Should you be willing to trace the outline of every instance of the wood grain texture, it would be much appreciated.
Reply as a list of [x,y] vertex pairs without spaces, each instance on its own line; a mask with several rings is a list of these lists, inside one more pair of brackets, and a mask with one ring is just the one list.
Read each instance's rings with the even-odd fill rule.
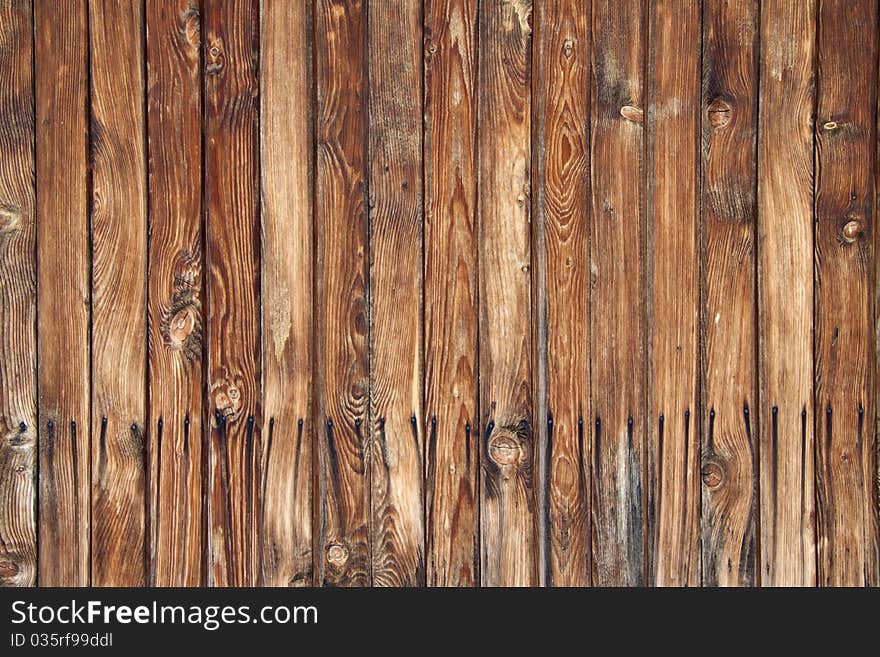
[[260,227],[259,218],[258,81],[259,17],[255,0],[208,0],[204,5],[205,143],[206,251],[208,374],[208,407],[213,416],[210,435],[209,584],[234,586],[253,585],[259,581],[261,551],[258,545],[260,499],[261,411],[262,406],[260,336]]
[[312,532],[312,446],[315,428],[312,419],[313,334],[313,264],[312,191],[313,167],[312,60],[311,39],[313,12],[311,1],[292,3],[262,3],[260,61],[263,252],[262,267],[262,297],[264,414],[268,428],[263,455],[262,550],[263,584],[274,586],[313,584]]
[[480,406],[485,426],[481,451],[481,579],[484,586],[527,586],[537,584],[539,575],[538,512],[536,505],[536,446],[533,408],[532,281],[531,229],[530,225],[531,167],[531,0],[488,2],[481,5],[479,38],[482,56],[479,63],[478,198],[480,291]]
[[755,246],[758,19],[758,2],[729,3],[724,0],[712,0],[704,5],[703,30],[702,147],[702,347],[702,426],[701,430],[702,530],[702,583],[713,586],[750,586],[757,583],[757,480],[758,436],[756,356],[757,335],[756,254]]
[[673,1],[659,0],[650,4],[648,68],[649,102],[647,112],[647,193],[651,279],[651,295],[648,301],[649,351],[649,460],[650,464],[648,530],[650,548],[649,577],[658,586],[694,586],[701,580],[699,531],[700,507],[698,416],[697,409],[699,273],[698,252],[699,169],[698,165],[701,11],[699,0]]
[[319,383],[316,413],[318,418],[318,491],[315,550],[316,582],[321,585],[369,586],[371,582],[370,536],[369,445],[364,438],[370,436],[368,334],[368,217],[366,203],[366,14],[362,1],[316,0],[316,22],[317,153],[315,198],[317,254],[316,333]]
[[38,2],[34,6],[36,82],[36,199],[38,282],[39,499],[39,582],[41,586],[84,586],[90,583],[90,318],[91,305],[89,224],[88,11],[86,0],[70,0],[52,3]]
[[160,586],[197,586],[204,582],[203,557],[203,467],[205,460],[202,408],[204,348],[203,279],[201,92],[201,19],[199,5],[191,0],[149,0],[146,4],[146,28],[149,182],[148,344],[149,356],[149,481],[150,485],[149,530],[150,584]]
[[538,344],[546,346],[546,394],[548,413],[545,448],[545,477],[548,542],[546,584],[560,586],[589,586],[591,577],[590,523],[591,479],[588,418],[590,373],[589,358],[589,171],[588,109],[590,60],[589,8],[571,0],[553,0],[536,5],[535,68],[535,93],[536,227],[541,237],[537,242],[543,262],[537,269],[547,292],[536,308],[537,317],[546,317],[546,332],[538,337]]
[[591,142],[591,273],[591,450],[593,471],[592,518],[593,583],[597,585],[640,585],[645,583],[645,483],[645,330],[643,312],[645,297],[644,107],[645,29],[648,23],[640,3],[618,3],[612,0],[594,0],[592,13]]
[[878,582],[878,529],[874,491],[876,437],[871,427],[877,404],[872,363],[875,359],[873,298],[876,164],[873,160],[877,135],[876,117],[878,12],[877,2],[824,0],[819,3],[818,29],[815,204],[816,220],[816,273],[815,310],[816,380],[815,401],[817,410],[816,453],[818,582],[820,586],[876,586]]
[[36,283],[34,193],[34,126],[33,29],[32,4],[26,0],[0,4],[0,586],[34,586],[37,577],[36,402]]
[[424,137],[425,203],[425,409],[429,421],[426,457],[426,518],[427,584],[434,586],[474,586],[479,584],[479,529],[477,499],[478,438],[478,357],[476,237],[476,126],[477,0],[427,0],[425,7],[425,133]]
[[424,414],[423,410],[422,295],[422,99],[422,36],[421,5],[418,0],[386,0],[380,3],[368,2],[369,46],[368,50],[369,100],[370,296],[371,300],[370,367],[371,441],[374,446],[371,476],[372,532],[372,579],[374,586],[416,586],[425,584],[423,477]]
[[[91,126],[92,206],[91,213],[92,267],[92,435],[99,439],[92,442],[92,523],[91,552],[92,584],[96,586],[142,586],[146,579],[144,539],[145,519],[146,343],[147,176],[145,147],[144,10],[142,3],[128,3],[115,0],[89,0]],[[119,44],[126,44],[124,55],[120,57]]]
[[813,134],[814,70],[816,36],[815,3],[768,0],[761,7],[761,51],[758,168],[758,249],[760,428],[761,562],[761,584],[771,586],[815,585],[816,575],[814,499],[813,416]]

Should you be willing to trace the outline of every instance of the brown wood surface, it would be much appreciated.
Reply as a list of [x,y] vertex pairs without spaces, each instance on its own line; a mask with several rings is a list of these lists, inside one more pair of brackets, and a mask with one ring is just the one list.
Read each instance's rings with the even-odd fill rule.
[[[91,126],[92,354],[92,512],[91,565],[93,586],[140,586],[146,582],[144,539],[145,522],[146,324],[147,193],[143,51],[144,7],[139,3],[124,3],[113,0],[89,0],[89,14],[91,105]],[[136,43],[135,56],[118,57],[118,43]]]
[[90,384],[91,259],[89,233],[90,187],[89,160],[88,9],[86,0],[69,0],[55,3],[38,2],[34,5],[36,140],[36,194],[38,289],[39,491],[39,582],[40,586],[83,585],[90,584]]
[[146,5],[146,38],[149,181],[149,252],[148,273],[149,381],[148,471],[150,500],[148,524],[149,584],[161,586],[197,586],[204,582],[203,503],[204,440],[202,415],[204,336],[202,199],[201,78],[200,68],[201,18],[198,6],[186,1],[149,0]]
[[701,468],[702,496],[702,583],[716,586],[747,586],[757,584],[758,500],[756,496],[757,484],[758,432],[757,383],[755,370],[757,337],[755,285],[756,267],[756,121],[757,117],[758,3],[714,0],[704,4],[703,31],[702,148],[702,387]]
[[825,586],[876,586],[878,582],[878,529],[874,491],[876,442],[869,419],[875,415],[876,398],[872,363],[875,357],[874,309],[871,288],[874,272],[875,195],[877,118],[876,114],[878,13],[877,3],[869,0],[823,0],[819,6],[817,50],[816,151],[815,198],[816,244],[815,248],[816,442],[816,522],[819,584]]
[[205,3],[203,56],[205,94],[204,98],[206,249],[208,375],[207,390],[211,425],[209,463],[209,584],[223,586],[239,586],[259,584],[261,551],[258,545],[261,473],[262,391],[260,365],[260,259],[258,113],[259,81],[257,75],[259,23],[258,6],[254,0],[209,0]]
[[568,0],[555,0],[537,4],[534,65],[535,97],[536,224],[542,265],[537,268],[544,281],[538,286],[546,291],[536,309],[536,316],[547,319],[537,341],[546,347],[546,432],[543,467],[548,547],[545,556],[547,585],[580,586],[591,584],[590,522],[591,478],[589,443],[589,409],[590,359],[588,181],[589,138],[587,133],[590,61],[589,13],[581,8],[581,3]]
[[368,2],[369,129],[370,290],[371,306],[370,354],[371,443],[374,447],[371,472],[372,576],[374,586],[416,586],[425,584],[423,477],[423,437],[424,433],[422,328],[422,125],[421,86],[422,28],[420,3],[412,0],[386,0],[380,3]]
[[591,188],[590,263],[591,297],[590,316],[591,398],[592,522],[593,584],[605,586],[641,585],[645,583],[645,451],[646,447],[645,390],[645,230],[644,174],[645,170],[644,111],[645,34],[648,22],[640,3],[619,3],[614,0],[594,0],[592,10],[592,59],[590,136]]
[[313,581],[312,535],[312,447],[315,426],[312,418],[313,336],[313,233],[312,212],[313,146],[311,31],[313,16],[312,2],[262,4],[260,54],[262,198],[262,298],[264,414],[264,435],[261,522],[262,582],[270,586],[311,585]]
[[34,138],[33,19],[31,2],[21,1],[0,5],[0,116],[0,586],[34,586],[37,577],[36,456],[37,435],[36,416],[36,285],[34,193]]
[[369,586],[371,582],[369,471],[370,446],[366,439],[372,434],[369,414],[368,305],[368,213],[366,203],[366,11],[362,1],[316,0],[315,37],[317,149],[315,193],[316,259],[316,355],[320,366],[316,408],[318,453],[315,556],[317,584],[323,585]]
[[693,586],[701,580],[699,532],[700,505],[698,420],[697,405],[699,276],[698,253],[700,70],[700,0],[658,0],[650,4],[648,67],[649,100],[646,117],[648,141],[647,154],[648,256],[651,263],[651,295],[648,301],[650,384],[648,390],[650,457],[648,531],[652,559],[648,566],[651,580],[659,586]]
[[761,7],[761,54],[758,150],[758,260],[760,412],[761,578],[762,585],[815,585],[816,555],[814,506],[813,409],[813,125],[815,37],[815,3],[768,0]]
[[530,206],[531,188],[531,57],[532,3],[528,0],[482,3],[479,36],[482,57],[479,61],[478,93],[479,129],[478,206],[480,289],[480,407],[483,420],[481,443],[481,579],[483,586],[527,586],[539,583],[539,510],[536,503],[537,473],[535,422],[533,403],[532,268]]
[[478,434],[478,354],[476,239],[476,152],[477,0],[427,0],[425,7],[425,132],[424,136],[425,250],[424,308],[425,356],[425,404],[427,423],[425,466],[427,584],[438,586],[474,586],[479,584],[479,531],[477,500]]

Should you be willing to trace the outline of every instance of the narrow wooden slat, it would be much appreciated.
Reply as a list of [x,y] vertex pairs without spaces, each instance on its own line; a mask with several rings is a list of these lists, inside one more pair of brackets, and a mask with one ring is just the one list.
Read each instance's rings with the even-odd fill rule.
[[645,448],[645,331],[643,314],[645,265],[643,79],[645,60],[644,29],[647,23],[640,3],[594,0],[592,13],[591,142],[591,348],[591,454],[593,471],[592,508],[593,583],[597,585],[639,585],[645,582],[644,452]]
[[368,2],[369,47],[368,73],[371,84],[369,98],[369,174],[371,250],[371,402],[373,458],[371,476],[372,530],[372,581],[376,586],[416,586],[425,584],[423,485],[422,330],[422,172],[421,153],[422,117],[421,92],[422,25],[420,0],[385,0],[380,3]]
[[312,445],[314,434],[311,409],[312,379],[312,205],[313,137],[311,67],[312,2],[291,3],[263,2],[261,20],[261,146],[263,245],[262,277],[263,287],[262,320],[263,329],[264,427],[268,427],[263,451],[262,554],[264,584],[274,586],[313,584],[312,533]]
[[36,193],[38,285],[39,476],[39,584],[45,586],[86,586],[90,580],[90,339],[90,283],[88,133],[88,22],[86,0],[70,0],[34,3],[36,67]]
[[701,9],[699,0],[659,0],[650,3],[648,68],[649,102],[647,114],[648,149],[647,194],[651,269],[650,326],[649,447],[650,458],[648,531],[652,560],[648,565],[651,582],[663,586],[692,586],[700,583],[700,507],[698,409],[697,405],[699,273],[698,256],[699,157],[698,153],[701,21]]
[[539,241],[544,264],[538,270],[546,276],[546,300],[535,308],[537,316],[546,317],[546,341],[539,336],[539,344],[546,344],[548,413],[545,464],[546,503],[549,538],[547,585],[580,586],[591,584],[590,520],[591,480],[589,452],[589,317],[588,132],[589,62],[590,54],[589,7],[573,0],[552,0],[536,5],[535,82],[535,156],[537,172],[536,226],[544,238]]
[[759,131],[758,214],[759,367],[760,409],[761,581],[763,585],[816,585],[816,564],[814,515],[813,396],[813,133],[812,128],[815,43],[815,4],[811,1],[766,0],[761,7],[761,50]]
[[89,11],[91,104],[92,228],[92,435],[99,439],[92,442],[92,584],[96,586],[139,586],[145,583],[144,540],[145,516],[146,291],[145,286],[147,228],[144,93],[143,3],[128,3],[115,0],[90,0]]
[[369,386],[367,276],[368,222],[365,192],[366,176],[365,58],[366,16],[362,0],[317,0],[316,24],[317,149],[315,199],[317,255],[316,266],[316,347],[318,362],[317,434],[319,481],[315,546],[316,580],[317,584],[368,586],[371,580],[369,520],[369,452],[365,437],[369,436]]
[[32,3],[25,0],[0,5],[0,112],[0,565],[0,586],[34,586],[37,574],[36,505],[36,415],[36,283],[34,193],[34,102]]
[[253,585],[259,580],[258,517],[260,506],[260,480],[261,428],[257,422],[261,415],[260,335],[259,294],[260,227],[258,213],[258,187],[257,98],[258,18],[257,3],[253,0],[220,1],[208,0],[205,5],[204,73],[205,77],[205,144],[208,377],[208,409],[211,414],[209,539],[210,585]]
[[816,215],[816,370],[817,446],[816,450],[818,583],[824,586],[876,586],[878,582],[878,527],[874,500],[875,444],[872,419],[876,409],[874,326],[873,291],[874,279],[875,183],[878,8],[874,0],[824,0],[819,3],[815,205]]
[[150,0],[146,3],[148,91],[149,183],[149,330],[149,475],[150,583],[159,586],[199,586],[206,575],[202,570],[203,468],[204,459],[202,422],[204,318],[203,313],[201,84],[200,61],[201,32],[199,7],[189,0]]
[[530,0],[511,2],[486,2],[481,5],[479,42],[481,51],[479,78],[479,168],[480,368],[480,408],[484,420],[481,453],[481,519],[482,585],[528,586],[538,583],[538,513],[535,502],[536,462],[533,408],[531,301],[530,161],[531,4]]
[[755,280],[756,146],[758,2],[729,3],[724,0],[711,0],[703,6],[702,168],[703,370],[701,449],[702,509],[702,582],[712,586],[751,586],[757,582],[757,480],[758,436],[756,356],[757,338]]
[[477,484],[478,431],[476,242],[476,124],[477,0],[425,0],[425,133],[424,140],[425,192],[425,379],[426,412],[429,419],[426,456],[427,584],[435,586],[474,586],[479,584]]

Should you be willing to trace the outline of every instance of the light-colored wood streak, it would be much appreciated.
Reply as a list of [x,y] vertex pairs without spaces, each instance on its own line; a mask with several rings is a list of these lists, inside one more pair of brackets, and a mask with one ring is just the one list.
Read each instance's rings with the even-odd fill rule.
[[311,73],[312,2],[308,1],[292,3],[263,2],[260,31],[262,204],[263,235],[262,256],[262,332],[264,403],[263,496],[261,518],[262,584],[274,586],[313,584],[312,534],[312,445],[314,434],[311,399],[313,370],[312,313],[313,240],[312,213],[313,129]]
[[149,185],[149,272],[148,285],[149,411],[148,415],[150,504],[149,531],[150,584],[160,586],[197,586],[203,583],[203,466],[207,456],[203,448],[203,317],[201,81],[200,64],[201,30],[199,8],[189,0],[150,0],[146,3]]
[[697,403],[699,278],[697,209],[699,204],[698,151],[700,68],[700,1],[658,0],[650,4],[648,69],[649,103],[646,114],[648,141],[647,189],[651,296],[649,300],[649,423],[650,457],[648,532],[652,559],[648,564],[650,580],[660,586],[692,586],[700,582],[699,520],[700,516],[698,413]]
[[258,213],[259,168],[258,126],[258,6],[254,0],[227,2],[207,0],[204,11],[205,139],[206,254],[208,373],[208,408],[211,413],[209,540],[209,584],[238,586],[255,585],[259,581],[261,551],[258,546],[258,516],[260,507],[261,401],[259,292],[260,228]]
[[547,293],[534,309],[539,321],[546,316],[546,329],[538,332],[538,344],[546,346],[546,394],[547,414],[544,471],[548,540],[546,584],[560,586],[589,586],[591,577],[590,527],[591,475],[589,447],[589,246],[588,111],[590,56],[589,7],[571,0],[553,0],[536,5],[535,68],[535,155],[537,178],[535,222],[540,238],[535,243],[543,262],[537,269]]
[[871,426],[876,406],[873,364],[875,358],[873,297],[875,212],[876,208],[875,185],[878,6],[871,0],[824,0],[819,3],[815,202],[816,220],[816,306],[815,310],[817,441],[816,448],[818,582],[820,586],[876,586],[878,582],[878,530],[874,492],[876,438]]
[[533,415],[532,284],[530,207],[531,187],[531,0],[486,3],[480,7],[479,117],[478,144],[480,150],[478,192],[480,298],[480,405],[483,422],[481,457],[481,584],[488,586],[526,586],[538,583],[538,512],[535,501],[536,474],[535,421]]
[[476,220],[476,76],[477,0],[427,0],[425,10],[425,132],[424,139],[425,197],[425,390],[427,423],[426,480],[427,584],[438,586],[473,586],[479,584],[479,531],[477,501],[478,417],[477,357]]
[[315,198],[316,254],[316,336],[319,379],[317,398],[318,492],[315,546],[316,580],[319,585],[369,586],[371,582],[369,474],[369,446],[364,438],[370,436],[367,281],[368,218],[366,204],[365,28],[366,18],[363,1],[316,0],[316,22],[317,153]]
[[[137,586],[145,584],[144,544],[145,512],[146,291],[147,208],[144,115],[143,4],[107,0],[89,0],[91,120],[92,207],[91,216],[92,258],[92,415],[92,474],[92,584],[96,586]],[[131,44],[131,55],[119,57],[119,43]]]
[[758,169],[758,219],[759,363],[760,407],[761,583],[765,585],[815,585],[816,576],[814,511],[813,342],[813,96],[815,45],[815,5],[813,1],[767,0],[761,7],[761,49]]
[[423,485],[423,437],[424,433],[422,344],[422,168],[421,164],[422,130],[421,84],[422,29],[420,3],[409,0],[385,0],[380,3],[368,2],[369,47],[368,64],[371,91],[369,95],[370,294],[371,304],[371,441],[374,446],[371,476],[372,530],[372,578],[374,586],[416,586],[425,584]]
[[0,586],[34,586],[37,577],[36,478],[37,411],[36,406],[36,285],[34,193],[34,150],[33,27],[31,2],[19,1],[0,5],[0,115]]
[[757,457],[758,424],[756,361],[757,302],[755,292],[755,211],[758,1],[733,3],[712,0],[704,5],[702,123],[702,250],[703,284],[702,328],[703,332],[701,462],[702,498],[702,583],[714,586],[749,586],[757,583]]

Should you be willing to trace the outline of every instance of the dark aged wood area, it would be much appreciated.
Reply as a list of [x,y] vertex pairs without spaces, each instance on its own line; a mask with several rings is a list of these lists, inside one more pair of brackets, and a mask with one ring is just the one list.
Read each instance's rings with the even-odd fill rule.
[[878,344],[878,57],[878,0],[0,0],[0,586],[873,586],[880,584]]

